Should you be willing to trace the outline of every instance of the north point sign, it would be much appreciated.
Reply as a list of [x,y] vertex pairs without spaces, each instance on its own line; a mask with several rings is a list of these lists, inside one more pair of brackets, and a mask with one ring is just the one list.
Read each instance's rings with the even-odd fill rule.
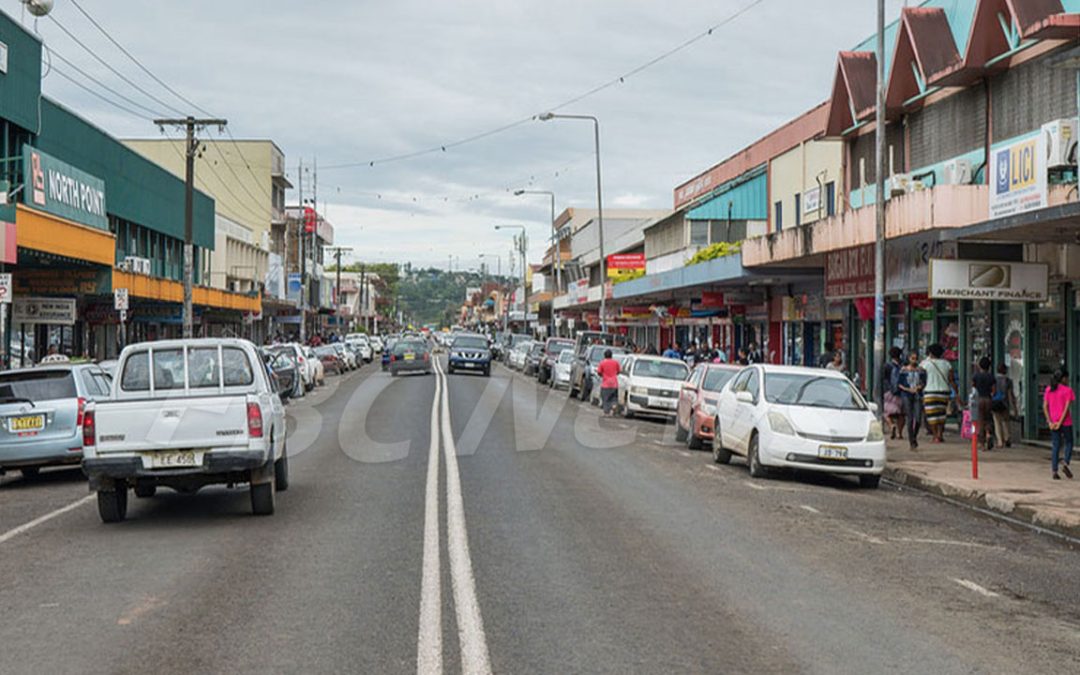
[[24,148],[24,174],[30,182],[29,189],[24,190],[24,200],[28,205],[69,220],[100,229],[108,229],[104,180],[82,171],[26,144]]

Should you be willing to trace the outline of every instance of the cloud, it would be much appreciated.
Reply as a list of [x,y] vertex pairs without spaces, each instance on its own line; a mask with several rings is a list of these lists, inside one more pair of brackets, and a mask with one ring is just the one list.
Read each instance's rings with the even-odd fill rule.
[[[325,167],[407,153],[453,141],[538,113],[635,67],[711,25],[749,1],[553,0],[544,3],[496,2],[490,0],[304,3],[287,0],[147,0],[137,3],[82,3],[115,37],[163,79],[205,109],[229,119],[235,137],[272,138],[285,150],[291,173],[299,156]],[[604,190],[613,206],[670,208],[674,187],[828,97],[837,51],[851,48],[874,31],[873,5],[862,0],[835,0],[825,3],[766,0],[731,24],[660,64],[565,110],[600,117]],[[534,259],[542,249],[550,212],[543,198],[512,197],[512,189],[525,186],[557,192],[558,209],[595,204],[592,129],[584,122],[527,123],[478,142],[412,160],[320,172],[319,181],[331,201],[330,219],[356,240],[358,250],[414,257],[413,262],[444,264],[449,254],[466,259],[481,250],[507,250],[509,237],[490,225],[512,221],[529,226]],[[45,91],[119,137],[158,135],[152,123],[114,110],[57,76],[46,78]],[[126,75],[185,113],[191,108],[158,87],[108,43],[69,3],[57,2],[54,17]],[[37,24],[47,43],[99,79],[154,108],[160,107],[109,73],[46,19]],[[0,0],[0,8],[18,19],[19,0]],[[889,1],[890,17],[898,15],[899,0]]]

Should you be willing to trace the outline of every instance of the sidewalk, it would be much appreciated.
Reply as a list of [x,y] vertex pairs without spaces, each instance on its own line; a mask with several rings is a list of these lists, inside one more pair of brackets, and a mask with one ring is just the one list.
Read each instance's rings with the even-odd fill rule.
[[925,435],[919,438],[920,446],[915,452],[909,450],[907,441],[887,441],[888,462],[884,477],[898,483],[1006,514],[1014,518],[1074,537],[1080,537],[1080,461],[1074,466],[1075,480],[1064,478],[1055,482],[1051,477],[1049,449],[1025,445],[979,453],[979,480],[971,479],[971,441],[961,439],[952,426],[946,433],[946,443],[934,444]]

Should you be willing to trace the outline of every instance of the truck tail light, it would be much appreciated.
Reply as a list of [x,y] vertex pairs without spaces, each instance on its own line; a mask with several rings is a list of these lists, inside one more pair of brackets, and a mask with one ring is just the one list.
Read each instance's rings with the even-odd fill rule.
[[84,416],[86,401],[82,396],[77,399],[77,417],[76,426],[83,426],[84,422]]
[[96,443],[96,416],[95,411],[91,410],[82,412],[83,447],[93,447]]
[[261,438],[263,435],[263,421],[261,409],[257,403],[250,401],[247,405],[247,412],[248,434],[250,438]]

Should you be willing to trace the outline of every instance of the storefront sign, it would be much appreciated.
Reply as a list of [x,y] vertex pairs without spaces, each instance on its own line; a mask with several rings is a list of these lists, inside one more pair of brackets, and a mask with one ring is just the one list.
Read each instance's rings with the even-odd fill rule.
[[127,288],[116,288],[114,291],[114,309],[118,311],[127,311],[129,308],[129,294]]
[[23,155],[23,170],[28,184],[23,192],[25,204],[63,218],[103,230],[108,229],[105,195],[105,182],[97,177],[82,171],[30,146],[25,144]]
[[13,324],[72,325],[76,322],[76,300],[72,298],[48,298],[16,297],[13,303]]
[[826,296],[832,298],[852,298],[871,295],[875,292],[874,248],[872,244],[831,252],[826,255]]
[[2,273],[0,276],[0,303],[10,303],[12,300],[12,277],[11,273]]
[[1006,301],[1043,302],[1048,298],[1048,266],[1043,263],[1018,263],[991,261],[941,260],[931,260],[929,297],[937,299],[972,299]]
[[821,207],[821,187],[816,187],[803,193],[802,202],[804,215],[815,215]]
[[700,305],[703,308],[719,308],[724,307],[725,301],[724,293],[713,291],[702,291]]
[[51,295],[104,295],[110,292],[112,281],[111,270],[104,268],[74,268],[72,269],[31,269],[21,270],[15,278],[15,289],[18,294],[30,296]]
[[995,148],[991,155],[989,185],[989,213],[991,218],[999,218],[1046,207],[1048,203],[1047,170],[1047,160],[1044,136],[1040,133],[1038,136]]
[[929,264],[931,259],[955,259],[957,255],[957,246],[955,241],[942,242],[937,240],[937,235],[933,233],[922,234],[888,241],[885,249],[886,261],[886,290],[888,294],[901,293],[925,293],[928,287],[929,277]]
[[621,309],[621,317],[628,319],[643,319],[652,318],[654,315],[650,306],[623,306]]
[[570,304],[585,304],[588,300],[588,289],[589,291],[588,279],[582,279],[577,281],[573,282],[568,285],[568,293]]
[[645,275],[646,267],[645,253],[637,253],[635,254],[615,254],[607,256],[607,276],[613,283],[619,283],[639,278]]

